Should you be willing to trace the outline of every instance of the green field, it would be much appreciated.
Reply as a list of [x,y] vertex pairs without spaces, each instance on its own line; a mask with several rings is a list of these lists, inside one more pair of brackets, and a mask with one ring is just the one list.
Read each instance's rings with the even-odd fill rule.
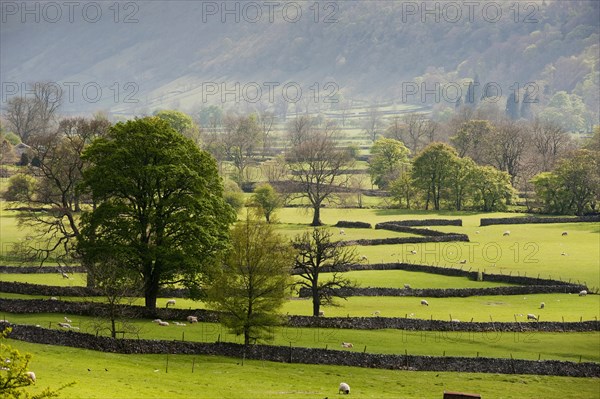
[[[77,386],[63,393],[68,398],[142,397],[170,398],[200,391],[200,397],[262,397],[319,398],[337,394],[337,386],[342,380],[351,384],[353,397],[392,398],[439,398],[444,389],[481,393],[483,397],[506,398],[563,398],[600,397],[600,380],[554,377],[391,371],[329,366],[309,366],[247,361],[242,368],[238,359],[202,356],[169,356],[169,374],[165,373],[166,355],[135,356],[111,354],[11,341],[17,348],[35,353],[32,369],[39,376],[35,389],[78,380]],[[600,286],[600,226],[591,223],[479,226],[481,217],[514,217],[512,213],[432,212],[385,209],[326,209],[322,211],[322,221],[331,226],[339,220],[364,221],[373,224],[390,220],[436,218],[461,218],[464,226],[439,226],[432,229],[468,234],[471,242],[369,246],[356,247],[357,255],[367,257],[367,263],[403,262],[434,265],[499,274],[515,274],[585,283],[592,289]],[[600,362],[600,333],[485,333],[293,328],[273,329],[273,345],[341,349],[341,341],[354,343],[353,351],[440,356],[490,357]],[[377,310],[382,317],[403,317],[444,320],[512,322],[516,320],[527,324],[526,313],[538,314],[541,321],[563,321],[596,320],[600,315],[600,295],[536,294],[505,296],[484,296],[461,298],[426,298],[430,306],[422,306],[420,297],[352,297],[337,301],[337,307],[323,307],[326,317],[371,317]],[[363,287],[402,287],[408,283],[413,288],[468,288],[505,286],[509,284],[473,280],[418,272],[390,270],[348,272],[347,276]],[[218,324],[200,323],[195,325],[160,327],[147,320],[134,320],[141,338],[213,342],[217,340],[236,342],[241,341]],[[83,331],[94,332],[95,319],[67,314],[0,314],[12,322],[53,327],[66,316]],[[302,208],[283,208],[277,214],[279,232],[290,238],[309,229],[312,213]],[[0,281],[14,281],[57,286],[85,286],[85,274],[75,274],[64,280],[59,273],[43,274],[0,274]],[[11,244],[22,239],[26,233],[17,224],[15,213],[6,211],[0,201],[0,221],[3,264],[14,264],[7,255]],[[333,229],[335,240],[411,236],[407,234],[374,229]],[[283,306],[282,314],[311,315],[311,300],[291,297]],[[176,309],[196,309],[205,307],[202,302],[177,298]],[[42,296],[0,294],[4,298],[49,298]],[[104,301],[99,298],[60,298],[75,301]],[[168,298],[159,298],[157,306],[164,307]],[[368,203],[375,205],[382,199],[370,197]],[[196,372],[191,375],[191,363],[196,358]],[[142,299],[134,299],[133,304],[143,305]],[[502,235],[507,229],[512,233],[507,237]]]
[[[37,384],[29,389],[35,393],[47,386],[55,388],[67,382],[76,382],[76,386],[66,389],[63,396],[72,399],[138,398],[155,399],[183,397],[260,399],[277,397],[288,398],[311,398],[338,397],[337,389],[340,382],[347,382],[351,386],[353,398],[370,398],[439,399],[445,390],[478,393],[484,398],[523,399],[556,398],[567,399],[596,398],[600,389],[600,379],[519,375],[398,371],[330,366],[287,364],[256,361],[245,361],[242,366],[241,360],[214,356],[170,355],[167,360],[166,355],[123,355],[13,341],[8,342],[15,347],[35,355],[30,365],[37,375]],[[195,364],[194,373],[191,364]]]
[[[570,361],[589,361],[600,362],[600,354],[597,349],[600,339],[600,332],[587,333],[495,332],[474,333],[470,332],[408,331],[391,329],[377,330],[359,330],[280,327],[272,330],[272,345],[334,349],[387,354],[403,354],[407,352],[414,355],[511,358],[510,357],[533,360],[540,358],[546,360],[550,359]],[[129,335],[130,338],[153,339],[172,341],[182,340],[194,342],[228,342],[243,343],[243,339],[230,333],[220,325],[215,323],[189,324],[182,320],[187,326],[177,326],[170,320],[171,325],[167,327],[160,326],[148,320],[134,320],[130,323],[140,332],[135,335]],[[97,319],[78,315],[48,314],[23,315],[6,313],[1,315],[10,321],[19,324],[39,325],[47,328],[60,329],[57,324],[67,317],[73,326],[79,328],[81,332],[96,334]],[[355,346],[351,349],[341,349],[341,342],[351,342]]]

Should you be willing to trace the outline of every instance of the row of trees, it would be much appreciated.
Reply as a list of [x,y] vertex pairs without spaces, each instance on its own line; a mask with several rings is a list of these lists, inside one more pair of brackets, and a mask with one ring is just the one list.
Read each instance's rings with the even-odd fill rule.
[[468,204],[473,208],[485,211],[502,210],[513,199],[515,192],[511,184],[509,175],[491,166],[478,166],[470,157],[460,157],[454,149],[446,144],[440,143],[432,143],[410,161],[409,156],[410,152],[401,141],[383,138],[376,141],[371,150],[372,157],[370,161],[369,171],[373,182],[384,189],[388,189],[396,201],[407,208],[421,205],[426,209],[441,210],[444,204],[448,209],[461,210]]

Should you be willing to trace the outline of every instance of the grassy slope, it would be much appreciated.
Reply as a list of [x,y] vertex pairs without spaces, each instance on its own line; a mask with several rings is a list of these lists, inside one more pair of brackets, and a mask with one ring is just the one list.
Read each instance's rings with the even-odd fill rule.
[[[336,397],[338,384],[343,381],[350,383],[352,398],[440,398],[444,390],[453,391],[476,392],[484,397],[501,399],[554,398],[597,398],[600,385],[599,379],[535,376],[397,371],[328,366],[287,364],[253,361],[246,361],[242,367],[240,360],[220,357],[185,355],[169,356],[169,373],[165,373],[166,355],[123,355],[13,341],[8,342],[15,347],[34,354],[30,369],[36,371],[37,383],[31,391],[38,391],[47,386],[57,387],[67,382],[76,381],[77,385],[64,391],[64,396],[72,399],[119,398],[137,399],[190,397],[213,398],[311,398]],[[195,359],[195,373],[190,372]]]

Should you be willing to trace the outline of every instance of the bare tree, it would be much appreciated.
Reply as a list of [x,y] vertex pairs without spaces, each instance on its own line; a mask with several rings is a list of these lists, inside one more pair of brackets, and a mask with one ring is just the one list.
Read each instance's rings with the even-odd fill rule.
[[12,98],[8,101],[4,116],[12,130],[20,137],[22,142],[29,143],[32,136],[42,134],[48,131],[51,127],[57,112],[62,102],[62,91],[58,85],[51,83],[43,83],[37,82],[29,86],[29,93],[25,96]]
[[315,121],[311,117],[304,115],[297,117],[287,123],[287,131],[289,140],[292,147],[300,145],[303,142],[307,140],[310,136],[311,131],[315,125]]
[[435,137],[435,133],[437,129],[437,124],[429,119],[425,118],[423,114],[411,113],[406,115],[402,118],[404,123],[405,133],[403,136],[405,137],[405,142],[413,154],[417,154],[420,149],[425,145],[425,140],[433,142]]
[[509,120],[505,120],[497,125],[495,133],[490,136],[486,147],[488,158],[493,165],[500,170],[508,172],[511,177],[511,183],[514,185],[520,172],[523,156],[526,152],[530,141],[527,130],[522,125],[517,122]]
[[31,227],[31,239],[25,242],[34,242],[37,246],[26,244],[19,247],[21,254],[31,260],[38,260],[42,265],[50,256],[54,256],[58,263],[67,263],[74,253],[74,246],[79,233],[79,220],[78,215],[82,193],[78,189],[85,163],[81,158],[84,147],[97,137],[103,136],[111,124],[105,119],[88,120],[83,118],[61,120],[59,127],[53,134],[32,137],[31,145],[36,163],[30,167],[30,172],[37,180],[36,188],[28,196],[26,204],[19,216],[20,223]]
[[565,150],[569,142],[569,135],[560,125],[551,121],[542,121],[536,118],[530,125],[532,144],[540,158],[541,162],[540,167],[540,172],[548,171],[552,170],[562,151]]
[[271,135],[275,117],[273,112],[264,110],[258,113],[258,123],[261,131],[260,138],[262,142],[262,155],[264,159],[271,148],[271,142],[272,138]]
[[224,148],[228,158],[233,164],[237,170],[236,181],[241,184],[249,180],[248,171],[248,166],[254,163],[256,155],[256,148],[259,142],[260,128],[257,119],[255,115],[244,116],[228,115],[225,117],[223,138]]
[[313,128],[305,140],[292,147],[287,156],[288,165],[291,173],[290,179],[297,184],[299,191],[298,195],[308,199],[313,210],[312,226],[321,226],[320,213],[322,206],[328,201],[333,201],[340,186],[346,186],[349,176],[346,172],[352,165],[352,158],[347,150],[336,145],[335,139],[337,130],[335,126],[329,123],[319,130]]
[[382,121],[381,114],[378,109],[376,105],[372,105],[369,109],[366,119],[363,123],[363,128],[368,137],[374,142],[379,134],[383,124]]
[[[345,246],[340,242],[332,241],[333,233],[329,230],[321,228],[314,228],[312,232],[306,232],[295,237],[293,244],[297,251],[294,272],[300,276],[297,286],[309,289],[312,295],[313,309],[313,316],[319,316],[321,305],[333,305],[333,297],[345,298],[344,291],[338,290],[352,288],[356,285],[342,274],[348,266],[358,262],[356,252],[350,247]],[[328,273],[326,279],[323,273]]]

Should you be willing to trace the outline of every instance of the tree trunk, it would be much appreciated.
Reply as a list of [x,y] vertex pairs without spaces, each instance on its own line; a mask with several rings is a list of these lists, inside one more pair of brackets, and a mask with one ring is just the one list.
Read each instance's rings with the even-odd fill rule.
[[321,220],[320,219],[320,205],[314,205],[313,207],[314,211],[313,216],[313,220],[311,224],[311,226],[321,226],[322,224]]
[[320,302],[319,293],[318,289],[314,288],[313,288],[312,292],[313,302],[313,316],[317,317],[319,316],[320,308]]
[[159,286],[157,281],[156,281],[151,277],[146,283],[144,292],[145,298],[145,307],[148,309],[156,309],[156,304],[158,293]]

